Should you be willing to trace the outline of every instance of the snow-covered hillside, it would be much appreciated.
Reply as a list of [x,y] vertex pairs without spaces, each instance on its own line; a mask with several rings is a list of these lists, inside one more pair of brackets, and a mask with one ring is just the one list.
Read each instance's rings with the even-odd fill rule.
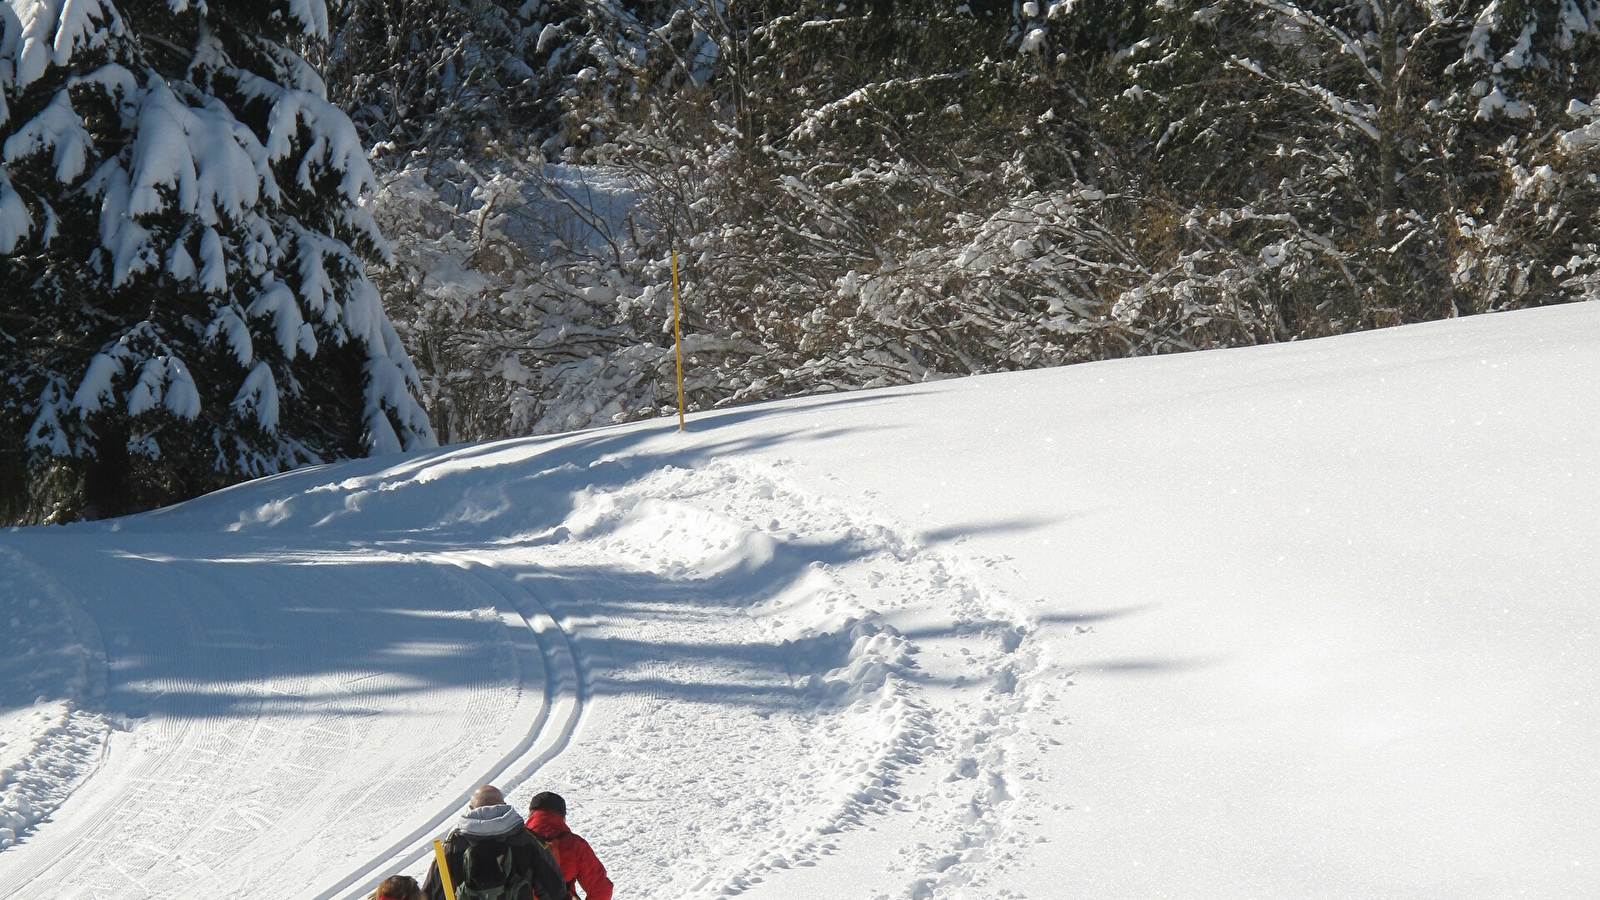
[[1575,305],[1244,350],[1114,362],[745,407],[691,418],[687,435],[661,422],[300,470],[122,521],[0,533],[0,894],[39,898],[352,897],[393,871],[418,870],[424,841],[445,828],[474,784],[495,781],[521,806],[535,790],[558,790],[628,898],[1262,897],[1600,897],[1600,645],[1600,305]]

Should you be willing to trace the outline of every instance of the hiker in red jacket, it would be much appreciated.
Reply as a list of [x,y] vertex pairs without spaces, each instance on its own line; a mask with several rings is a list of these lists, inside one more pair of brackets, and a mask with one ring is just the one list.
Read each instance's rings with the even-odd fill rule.
[[546,843],[560,866],[569,897],[578,898],[576,887],[582,887],[585,900],[612,900],[613,884],[587,841],[571,832],[566,823],[566,805],[563,797],[551,792],[541,792],[531,799],[527,828]]

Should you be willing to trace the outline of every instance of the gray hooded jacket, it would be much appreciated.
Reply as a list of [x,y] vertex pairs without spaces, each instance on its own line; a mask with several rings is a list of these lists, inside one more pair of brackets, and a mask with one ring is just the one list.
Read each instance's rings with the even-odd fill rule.
[[[544,844],[526,828],[522,817],[508,804],[496,804],[469,810],[460,817],[444,843],[445,853],[453,885],[464,885],[468,879],[463,860],[465,852],[471,845],[475,864],[482,860],[498,860],[503,865],[506,853],[511,855],[513,871],[523,873],[531,887],[505,900],[566,900],[566,887],[558,865]],[[435,859],[424,881],[423,890],[428,900],[446,900]]]

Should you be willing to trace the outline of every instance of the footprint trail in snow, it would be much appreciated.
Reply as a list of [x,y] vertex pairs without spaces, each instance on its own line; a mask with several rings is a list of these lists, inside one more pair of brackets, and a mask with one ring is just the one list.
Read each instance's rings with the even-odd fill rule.
[[492,559],[540,596],[572,635],[590,701],[579,740],[522,792],[552,788],[568,796],[579,824],[632,893],[657,898],[742,895],[783,872],[819,865],[852,833],[884,827],[918,836],[887,863],[882,896],[924,898],[982,883],[979,864],[1002,850],[1017,774],[1008,747],[1029,738],[1002,724],[1016,707],[1040,701],[1029,681],[1038,662],[1030,646],[1030,626],[980,583],[967,564],[893,525],[799,489],[776,468],[719,459],[698,470],[664,468],[617,489],[584,491],[561,526],[494,551]]

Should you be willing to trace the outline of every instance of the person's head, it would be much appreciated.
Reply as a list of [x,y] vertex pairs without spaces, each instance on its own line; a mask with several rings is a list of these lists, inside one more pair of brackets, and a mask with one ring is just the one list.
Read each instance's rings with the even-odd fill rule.
[[415,879],[409,876],[401,875],[395,875],[387,878],[382,882],[372,896],[373,900],[423,900],[424,894]]
[[502,804],[505,802],[502,792],[497,788],[491,785],[483,785],[475,789],[469,801],[469,809],[477,809],[482,807]]
[[565,817],[567,813],[566,804],[563,798],[558,794],[546,791],[535,794],[530,803],[530,813],[542,811]]

